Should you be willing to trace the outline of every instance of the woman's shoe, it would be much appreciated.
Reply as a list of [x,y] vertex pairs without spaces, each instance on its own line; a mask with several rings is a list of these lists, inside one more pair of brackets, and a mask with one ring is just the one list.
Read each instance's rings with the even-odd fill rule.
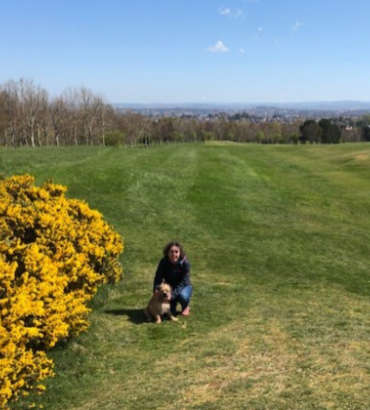
[[186,306],[188,307],[185,307],[181,313],[182,316],[189,316],[190,312],[190,306]]

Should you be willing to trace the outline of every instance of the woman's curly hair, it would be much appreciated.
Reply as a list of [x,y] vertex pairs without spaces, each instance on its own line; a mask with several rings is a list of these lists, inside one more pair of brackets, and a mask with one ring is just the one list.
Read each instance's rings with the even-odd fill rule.
[[185,252],[182,246],[179,242],[175,241],[170,241],[172,242],[167,243],[165,247],[163,249],[163,253],[164,257],[168,257],[169,250],[170,250],[172,246],[175,246],[179,248],[180,252],[180,259],[183,259],[185,256]]

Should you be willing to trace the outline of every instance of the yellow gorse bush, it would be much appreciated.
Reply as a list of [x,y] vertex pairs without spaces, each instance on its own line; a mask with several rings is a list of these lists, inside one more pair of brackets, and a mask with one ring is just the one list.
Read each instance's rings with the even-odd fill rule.
[[123,251],[123,239],[104,221],[102,215],[82,201],[65,197],[66,187],[47,182],[41,187],[34,186],[34,177],[27,175],[13,177],[0,181],[0,407],[5,408],[9,399],[13,399],[33,388],[43,389],[39,381],[53,374],[53,364],[45,352],[60,340],[77,334],[88,327],[87,315],[89,311],[87,303],[96,293],[99,284],[119,281],[123,270],[117,256]]

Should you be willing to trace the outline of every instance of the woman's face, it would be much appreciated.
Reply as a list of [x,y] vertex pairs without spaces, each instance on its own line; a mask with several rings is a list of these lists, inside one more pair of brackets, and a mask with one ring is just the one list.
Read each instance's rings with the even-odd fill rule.
[[180,251],[179,247],[175,246],[172,246],[169,250],[168,254],[169,260],[172,262],[170,263],[175,263],[179,260],[180,256]]

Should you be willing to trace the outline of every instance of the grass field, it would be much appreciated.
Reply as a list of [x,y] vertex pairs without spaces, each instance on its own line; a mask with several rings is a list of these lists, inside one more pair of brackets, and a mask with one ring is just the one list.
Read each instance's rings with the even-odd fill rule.
[[[126,276],[117,286],[102,288],[94,301],[88,332],[57,347],[51,354],[56,364],[56,377],[48,380],[46,394],[12,406],[20,409],[33,402],[47,409],[107,409],[370,409],[370,271],[369,250],[370,234],[370,144],[346,144],[334,146],[270,146],[209,143],[205,145],[166,145],[149,148],[104,148],[94,147],[0,150],[0,172],[6,175],[28,173],[35,175],[38,184],[50,178],[69,187],[69,196],[85,199],[92,207],[100,210],[125,240],[125,253],[121,256]],[[174,237],[183,242],[192,266],[193,295],[191,316],[176,323],[167,321],[160,325],[145,323],[142,311],[150,296],[154,272],[165,243]]]

